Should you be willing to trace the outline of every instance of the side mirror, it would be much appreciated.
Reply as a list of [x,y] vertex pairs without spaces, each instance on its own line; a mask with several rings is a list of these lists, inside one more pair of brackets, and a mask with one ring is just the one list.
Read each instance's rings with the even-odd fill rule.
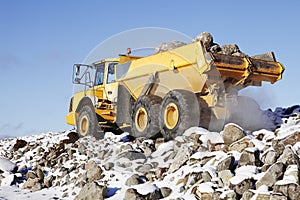
[[80,65],[78,64],[76,64],[76,75],[77,77],[80,73]]

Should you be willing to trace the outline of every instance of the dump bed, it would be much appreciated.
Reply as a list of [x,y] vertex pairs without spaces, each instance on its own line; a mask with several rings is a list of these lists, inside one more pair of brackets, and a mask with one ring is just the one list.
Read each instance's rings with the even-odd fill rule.
[[[155,95],[163,97],[168,92],[175,89],[189,90],[195,93],[200,93],[207,82],[208,81],[222,81],[226,82],[227,86],[236,85],[242,85],[242,88],[251,85],[261,85],[262,80],[273,83],[281,79],[284,68],[280,63],[275,61],[275,58],[264,60],[259,57],[252,58],[247,56],[243,57],[216,53],[207,52],[201,42],[195,42],[168,51],[162,52],[141,58],[129,60],[125,63],[119,63],[116,69],[117,76],[117,80],[123,84],[130,92],[134,98],[138,98],[150,83],[148,82],[156,82]],[[215,77],[218,79],[210,79],[210,77]]]
[[265,60],[248,57],[244,57],[228,55],[223,54],[213,53],[212,56],[213,62],[222,76],[231,77],[240,80],[246,79],[256,81],[264,81],[271,82],[272,84],[281,79],[284,68],[281,63],[278,62],[277,63],[273,53],[269,53],[270,55],[268,60]]

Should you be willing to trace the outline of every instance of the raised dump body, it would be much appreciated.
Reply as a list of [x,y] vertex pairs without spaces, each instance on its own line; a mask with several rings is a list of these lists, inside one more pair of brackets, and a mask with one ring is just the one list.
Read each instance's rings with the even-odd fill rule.
[[230,86],[238,86],[261,85],[262,81],[274,83],[281,79],[284,68],[280,63],[275,61],[275,58],[271,61],[256,59],[249,57],[243,57],[214,53],[206,52],[199,42],[195,42],[172,50],[156,54],[118,65],[116,69],[117,73],[118,81],[122,82],[134,97],[137,98],[140,96],[143,89],[147,84],[151,76],[156,74],[157,78],[154,82],[160,86],[153,93],[162,97],[169,91],[175,89],[182,89],[191,91],[195,93],[201,92],[207,80],[211,78],[215,82],[221,78],[224,84],[230,79]]
[[[232,107],[226,105],[236,103],[238,91],[248,86],[260,86],[263,81],[274,83],[281,79],[284,68],[280,63],[276,61],[273,53],[266,54],[253,57],[243,57],[207,52],[201,42],[195,42],[168,51],[162,52],[145,57],[139,57],[124,55],[114,60],[114,70],[108,69],[113,62],[99,62],[101,66],[107,66],[103,70],[104,81],[99,85],[95,84],[83,93],[88,95],[81,95],[75,102],[76,94],[74,94],[72,107],[67,118],[69,124],[75,124],[82,135],[94,133],[99,127],[95,128],[95,124],[102,126],[124,127],[130,125],[132,136],[152,137],[160,133],[166,138],[172,138],[183,133],[187,129],[193,126],[203,126],[210,128],[218,129],[231,119],[231,112],[227,109]],[[114,81],[108,83],[108,76],[113,70],[115,74]],[[96,69],[95,83],[99,74],[98,63],[90,67]],[[89,110],[82,108],[88,106]],[[94,110],[92,114],[85,114],[90,112]],[[92,99],[89,103],[88,99]]]

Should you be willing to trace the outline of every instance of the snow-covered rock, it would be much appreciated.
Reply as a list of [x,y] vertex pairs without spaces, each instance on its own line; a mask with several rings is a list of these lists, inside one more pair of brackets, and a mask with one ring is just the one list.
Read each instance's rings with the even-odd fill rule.
[[198,127],[193,127],[187,130],[182,136],[178,136],[175,140],[166,141],[162,138],[153,139],[133,138],[127,133],[118,135],[108,132],[103,139],[99,140],[89,136],[80,139],[74,131],[69,131],[62,133],[51,133],[0,140],[0,197],[7,199],[24,199],[25,196],[31,199],[77,199],[92,198],[113,200],[122,199],[206,199],[271,199],[297,199],[299,188],[300,119],[298,115],[300,107],[295,106],[288,109],[277,109],[273,113],[280,127],[274,132],[263,129],[250,133],[235,124],[228,124],[221,133],[214,132]]
[[222,131],[225,144],[229,145],[244,137],[245,135],[243,129],[239,126],[235,124],[228,124],[226,125],[225,126],[223,132]]

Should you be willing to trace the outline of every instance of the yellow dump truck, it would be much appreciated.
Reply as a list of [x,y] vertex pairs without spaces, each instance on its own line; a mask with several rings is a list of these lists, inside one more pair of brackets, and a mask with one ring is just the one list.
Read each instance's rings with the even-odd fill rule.
[[208,52],[202,42],[198,41],[170,50],[143,57],[127,55],[120,55],[116,58],[102,60],[89,65],[83,64],[75,64],[73,68],[73,83],[83,86],[80,90],[76,91],[70,101],[69,112],[66,118],[67,123],[76,127],[80,135],[93,135],[98,138],[103,137],[104,132],[108,130],[116,131],[121,130],[128,130],[132,136],[150,138],[160,134],[167,139],[173,138],[193,126],[200,126],[215,130],[222,128],[225,123],[230,122],[233,114],[231,110],[239,99],[238,91],[248,86],[261,86],[263,81],[274,83],[282,78],[284,67],[276,61],[273,53],[253,57],[245,56],[237,56]]

